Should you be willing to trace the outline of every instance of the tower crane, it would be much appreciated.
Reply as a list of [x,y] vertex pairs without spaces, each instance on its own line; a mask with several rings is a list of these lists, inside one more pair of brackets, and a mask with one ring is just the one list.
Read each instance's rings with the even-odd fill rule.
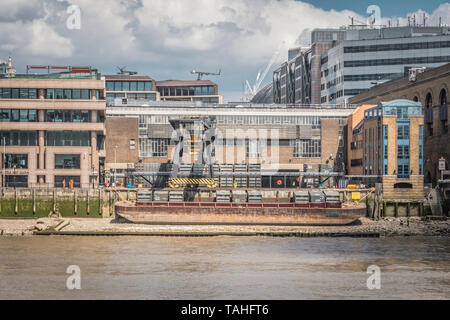
[[262,82],[271,68],[278,58],[280,53],[281,48],[284,43],[283,41],[278,47],[276,51],[271,58],[265,69],[263,73],[259,70],[254,84],[252,87],[247,79],[245,82],[244,99],[244,101],[249,101],[255,96],[258,91],[260,87]]
[[207,75],[215,75],[220,76],[221,72],[220,68],[218,73],[205,72],[201,71],[196,71],[195,69],[191,71],[191,74],[196,74],[198,75],[197,80],[201,80],[202,78],[202,76]]

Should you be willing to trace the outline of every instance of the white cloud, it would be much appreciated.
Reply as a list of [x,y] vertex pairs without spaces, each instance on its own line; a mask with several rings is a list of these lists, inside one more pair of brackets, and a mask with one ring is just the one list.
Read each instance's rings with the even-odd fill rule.
[[[17,70],[29,63],[87,65],[98,67],[103,73],[115,72],[115,66],[121,65],[149,75],[157,79],[178,78],[192,78],[188,71],[195,68],[213,72],[221,68],[223,72],[221,78],[210,78],[218,83],[223,94],[233,96],[240,90],[245,79],[254,79],[258,70],[264,67],[279,45],[284,41],[285,45],[280,61],[287,57],[287,47],[309,41],[309,30],[316,28],[339,27],[349,23],[349,15],[366,22],[366,18],[351,11],[326,11],[309,4],[291,0],[127,0],[74,0],[70,1],[44,0],[2,0],[2,12],[0,16],[0,55],[5,56],[9,50],[13,51]],[[81,30],[68,30],[65,26],[68,15],[65,11],[70,4],[78,4],[81,9]],[[450,3],[444,3],[429,15],[427,23],[436,24],[441,15],[443,23],[450,23]],[[407,16],[399,18],[402,25],[407,23]],[[420,11],[415,13],[418,18],[423,16]],[[388,17],[395,22],[398,17]],[[382,20],[387,24],[387,17]]]

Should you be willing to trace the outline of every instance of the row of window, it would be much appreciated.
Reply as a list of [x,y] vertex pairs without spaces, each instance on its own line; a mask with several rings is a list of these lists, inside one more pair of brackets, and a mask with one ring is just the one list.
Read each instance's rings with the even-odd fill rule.
[[121,93],[107,93],[106,96],[107,100],[112,100],[116,98],[124,98],[136,100],[149,100],[156,101],[156,94],[154,93],[125,93],[127,94]]
[[37,146],[38,142],[37,138],[39,133],[36,131],[0,131],[0,143],[1,145],[5,144],[7,146]]
[[[47,99],[65,99],[86,100],[93,99],[92,90],[88,89],[44,89],[44,97]],[[38,99],[38,89],[26,88],[0,88],[0,99]],[[100,99],[102,95],[102,90],[94,90],[94,94],[97,99]]]
[[[62,99],[87,100],[92,99],[92,90],[88,89],[46,89],[45,92],[45,98],[48,99]],[[94,90],[96,99],[100,99],[100,90]]]
[[[80,188],[80,176],[65,176],[56,175],[54,178],[54,188],[67,188],[69,187]],[[11,187],[24,188],[28,187],[28,175],[5,175],[5,187]]]
[[[45,146],[91,146],[91,137],[89,131],[47,131],[45,138]],[[0,145],[13,146],[38,146],[38,131],[0,131]],[[97,135],[97,150],[104,150],[105,135]]]
[[348,75],[344,75],[344,81],[363,81],[382,80],[388,80],[402,77],[405,75],[402,73],[381,73],[379,74],[368,74]]
[[91,122],[91,115],[90,111],[86,110],[46,110],[45,113],[45,121],[48,122]]
[[38,97],[38,89],[24,88],[0,88],[0,98],[5,99],[37,99]]
[[[91,112],[87,110],[44,110],[44,116],[45,122],[91,122]],[[0,122],[38,122],[37,110],[31,109],[0,109]],[[98,117],[97,122],[101,121],[100,117]]]
[[[54,169],[80,169],[80,155],[68,154],[55,154],[55,158]],[[28,169],[28,154],[5,154],[4,157],[5,168],[10,169]]]
[[152,82],[150,81],[106,81],[106,90],[109,91],[152,91]]
[[37,116],[37,110],[31,109],[0,109],[0,122],[34,122],[38,121]]
[[46,131],[45,142],[47,146],[91,146],[90,132],[88,131]]
[[450,41],[434,41],[432,42],[425,42],[407,43],[385,44],[374,45],[358,46],[344,47],[344,53],[353,53],[366,52],[387,51],[408,50],[421,49],[444,48],[450,48]]
[[[321,119],[336,119],[336,116],[269,116],[247,115],[235,115],[231,116],[221,115],[216,115],[216,121],[218,125],[289,125],[293,126],[298,125],[311,125],[314,130],[320,128]],[[165,115],[141,115],[139,118],[139,124],[140,128],[146,128],[147,125],[152,124],[169,124],[169,116]],[[340,123],[340,127],[344,125],[345,119],[339,119]]]
[[[293,156],[295,158],[321,158],[321,139],[304,139],[288,140],[286,139],[278,142],[278,145],[290,145],[294,147]],[[140,157],[168,157],[168,147],[171,143],[170,139],[164,138],[139,138],[139,153]],[[234,139],[230,141],[232,145],[246,145],[246,158],[260,158],[262,154],[262,147],[263,145],[260,140],[255,140],[245,139],[246,141]],[[219,145],[229,145],[229,140],[225,140],[220,143],[216,143]],[[274,143],[267,143],[267,145],[277,145]]]
[[344,63],[344,67],[357,67],[372,66],[395,65],[418,64],[444,63],[450,61],[450,56],[429,56],[427,57],[417,57],[405,58],[383,59],[364,60],[346,61]]
[[197,96],[204,95],[202,96],[210,95],[214,95],[215,91],[214,86],[199,86],[195,87],[159,87],[158,90],[160,92],[161,96]]

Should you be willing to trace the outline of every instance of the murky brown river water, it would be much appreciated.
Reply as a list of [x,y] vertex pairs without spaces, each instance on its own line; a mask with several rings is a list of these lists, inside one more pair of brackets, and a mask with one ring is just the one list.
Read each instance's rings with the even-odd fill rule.
[[[0,241],[0,299],[111,299],[115,298],[132,299],[341,299],[367,298],[374,299],[431,299],[450,299],[450,238],[413,237],[369,239],[333,238],[267,238],[247,237],[186,238],[121,237],[2,237]],[[66,270],[69,265],[78,265],[81,270],[81,290],[68,290],[66,286]],[[369,265],[378,265],[381,269],[381,290],[368,290],[366,282],[369,276],[366,272]]]

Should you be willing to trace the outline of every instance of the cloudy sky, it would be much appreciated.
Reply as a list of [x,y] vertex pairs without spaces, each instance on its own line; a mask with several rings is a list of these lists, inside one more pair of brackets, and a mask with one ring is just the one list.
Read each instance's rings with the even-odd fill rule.
[[[0,12],[0,60],[6,60],[9,52],[13,54],[14,64],[18,72],[24,72],[26,64],[94,66],[105,74],[116,73],[116,66],[125,66],[129,69],[148,75],[157,80],[195,78],[189,73],[192,69],[214,72],[222,69],[222,76],[209,78],[219,84],[219,89],[226,102],[240,100],[245,79],[253,83],[258,71],[264,68],[278,47],[282,46],[279,62],[287,58],[287,47],[310,44],[309,31],[314,28],[339,27],[349,23],[349,15],[360,21],[366,21],[368,16],[366,10],[369,5],[376,4],[381,8],[382,23],[387,24],[387,20],[399,21],[401,25],[407,24],[407,17],[414,14],[422,18],[426,14],[428,24],[437,24],[440,16],[444,24],[450,25],[450,2],[428,0],[414,1],[387,0],[369,1],[342,0],[338,1],[324,0],[134,0],[74,0],[70,1],[48,0],[3,0]],[[66,11],[72,4],[80,7],[80,29],[69,29],[66,24],[71,15]],[[265,83],[271,80],[270,72]]]

